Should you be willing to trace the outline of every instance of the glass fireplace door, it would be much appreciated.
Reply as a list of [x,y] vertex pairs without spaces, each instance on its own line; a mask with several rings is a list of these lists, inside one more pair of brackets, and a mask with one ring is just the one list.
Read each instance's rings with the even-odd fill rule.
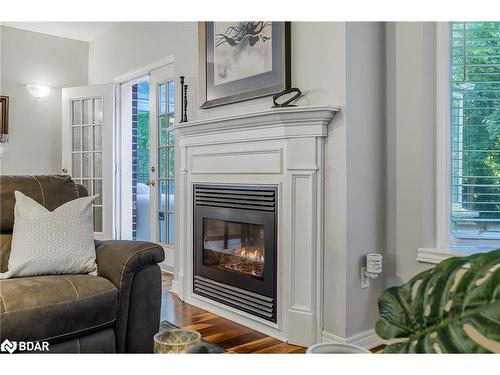
[[277,266],[277,188],[273,186],[233,185],[194,185],[194,260],[193,293],[235,308],[276,323]]
[[264,226],[260,225],[207,218],[205,218],[203,224],[203,264],[216,269],[231,271],[247,277],[263,280],[264,276],[265,252],[265,241]]
[[264,296],[274,298],[276,291],[276,224],[274,212],[251,211],[242,209],[197,206],[195,212],[194,255],[195,277],[199,276]]

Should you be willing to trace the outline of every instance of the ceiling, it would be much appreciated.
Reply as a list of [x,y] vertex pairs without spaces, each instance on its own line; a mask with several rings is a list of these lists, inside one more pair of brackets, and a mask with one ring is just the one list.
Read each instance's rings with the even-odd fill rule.
[[2,25],[15,28],[57,36],[67,38],[85,41],[90,41],[95,39],[117,25],[119,22],[2,22]]

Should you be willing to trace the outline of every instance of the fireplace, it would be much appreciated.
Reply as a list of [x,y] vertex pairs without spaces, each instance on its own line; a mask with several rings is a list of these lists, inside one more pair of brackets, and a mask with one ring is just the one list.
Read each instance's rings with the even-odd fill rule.
[[194,293],[270,321],[276,322],[276,246],[277,188],[268,186],[253,186],[233,185],[229,186],[213,185],[194,185]]

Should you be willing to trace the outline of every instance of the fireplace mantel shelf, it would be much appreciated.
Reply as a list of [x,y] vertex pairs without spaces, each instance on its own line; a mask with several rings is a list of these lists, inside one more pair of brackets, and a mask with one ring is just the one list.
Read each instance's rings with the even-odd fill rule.
[[[329,124],[341,108],[333,106],[301,106],[290,108],[270,109],[257,112],[205,119],[177,124],[171,127],[178,143],[178,175],[177,180],[179,216],[176,248],[177,260],[173,288],[184,301],[280,339],[296,344],[306,346],[316,343],[321,339],[323,306],[323,247],[325,147]],[[275,188],[277,193],[276,260],[276,322],[269,321],[194,292],[194,188],[197,184],[212,186],[262,186]]]
[[197,136],[202,134],[234,132],[240,132],[246,130],[266,129],[277,128],[284,129],[295,125],[303,127],[303,130],[297,133],[283,131],[274,135],[270,134],[263,134],[263,137],[270,138],[287,138],[305,136],[326,136],[326,127],[333,118],[336,112],[340,111],[340,108],[335,106],[303,106],[301,107],[277,108],[254,112],[227,116],[215,118],[210,118],[177,124],[171,127],[179,138]]

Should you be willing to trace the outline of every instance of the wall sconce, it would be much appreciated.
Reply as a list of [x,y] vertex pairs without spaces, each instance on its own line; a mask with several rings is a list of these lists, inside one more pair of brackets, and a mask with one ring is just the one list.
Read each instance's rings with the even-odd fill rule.
[[34,98],[38,99],[47,96],[50,92],[52,88],[48,86],[43,85],[31,84],[27,84],[26,87],[28,91]]

